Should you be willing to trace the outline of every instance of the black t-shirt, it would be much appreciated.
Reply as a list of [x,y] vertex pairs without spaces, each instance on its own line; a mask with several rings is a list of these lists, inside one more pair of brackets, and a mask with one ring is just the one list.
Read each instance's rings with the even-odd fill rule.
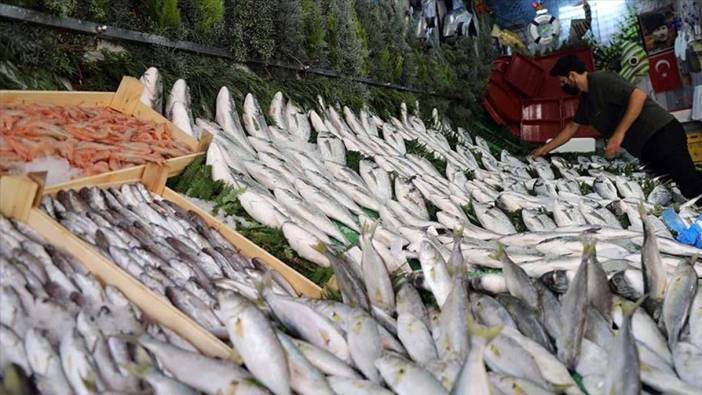
[[[591,125],[607,138],[611,137],[626,112],[630,97],[635,87],[615,73],[604,71],[596,71],[588,73],[588,88],[589,92],[581,94],[580,103],[573,120],[576,124],[585,125]],[[626,134],[622,145],[631,155],[639,156],[643,147],[650,137],[674,119],[672,115],[649,97],[647,97],[641,112]]]

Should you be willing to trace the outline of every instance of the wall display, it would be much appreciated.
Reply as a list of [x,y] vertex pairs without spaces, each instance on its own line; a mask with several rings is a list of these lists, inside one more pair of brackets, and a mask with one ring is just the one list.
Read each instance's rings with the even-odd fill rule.
[[638,41],[629,41],[623,44],[621,55],[621,68],[619,72],[620,76],[631,83],[635,84],[639,78],[645,76],[649,71],[649,64],[646,53]]
[[677,30],[675,20],[673,7],[670,5],[656,10],[652,12],[644,13],[639,15],[639,20],[643,37],[644,45],[645,50],[650,54],[660,52],[668,49],[674,46],[675,39],[677,35]]
[[531,22],[529,26],[529,34],[533,42],[541,46],[548,46],[555,42],[560,35],[560,23],[559,19],[550,14],[541,1],[532,4],[537,14]]
[[521,38],[518,34],[512,31],[506,29],[502,29],[495,23],[491,32],[491,36],[497,39],[501,46],[509,47],[517,51],[526,52],[527,48]]
[[588,0],[584,0],[582,5],[584,12],[585,16],[584,20],[583,18],[572,19],[571,21],[569,39],[575,41],[582,39],[585,35],[592,27],[592,12],[591,7],[587,1]]
[[674,90],[679,88],[682,86],[682,82],[677,62],[674,52],[675,51],[670,50],[649,56],[649,72],[652,86],[655,92],[661,92]]

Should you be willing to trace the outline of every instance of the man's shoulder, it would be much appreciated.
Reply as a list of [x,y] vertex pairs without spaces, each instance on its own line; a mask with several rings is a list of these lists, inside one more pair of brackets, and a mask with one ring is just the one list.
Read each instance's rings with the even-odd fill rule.
[[600,70],[596,71],[589,72],[589,76],[592,81],[598,82],[603,81],[605,82],[615,80],[620,80],[621,78],[617,73],[609,71]]

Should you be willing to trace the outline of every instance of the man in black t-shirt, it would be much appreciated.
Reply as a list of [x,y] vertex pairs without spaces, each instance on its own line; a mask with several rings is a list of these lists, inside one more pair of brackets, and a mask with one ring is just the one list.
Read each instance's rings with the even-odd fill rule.
[[605,154],[609,158],[613,158],[622,147],[638,158],[657,175],[664,175],[674,179],[684,197],[693,198],[702,194],[702,175],[696,170],[688,151],[685,131],[680,123],[669,113],[639,89],[627,82],[615,73],[603,71],[588,72],[583,62],[573,55],[568,55],[559,59],[550,72],[551,76],[558,77],[562,88],[567,94],[580,95],[580,102],[574,118],[555,138],[532,153],[533,157],[540,157],[569,141],[576,133],[579,125],[592,125],[607,141]]

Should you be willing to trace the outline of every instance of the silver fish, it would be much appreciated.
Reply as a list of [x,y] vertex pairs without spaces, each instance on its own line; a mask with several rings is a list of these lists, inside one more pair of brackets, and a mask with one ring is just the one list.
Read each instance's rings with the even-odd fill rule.
[[439,318],[440,332],[436,343],[439,356],[444,360],[449,359],[463,359],[465,355],[468,351],[469,343],[467,323],[467,315],[470,314],[468,307],[469,302],[464,277],[458,274],[453,280],[453,284],[450,292],[444,303],[441,307],[441,312]]
[[681,379],[685,382],[699,389],[702,389],[702,377],[700,377],[699,373],[702,368],[702,350],[691,343],[680,341],[675,344],[673,351],[673,357],[675,370]]
[[24,346],[21,338],[11,329],[4,325],[0,325],[0,344],[2,347],[2,351],[0,354],[0,366],[4,367],[12,363],[17,365],[28,375],[32,374]]
[[426,283],[436,299],[439,306],[442,306],[450,292],[452,284],[450,276],[444,260],[437,249],[428,240],[421,241],[419,258]]
[[399,288],[396,294],[396,308],[398,316],[404,313],[409,314],[422,321],[428,329],[430,326],[429,317],[426,309],[416,288],[409,282],[405,281]]
[[391,395],[394,393],[370,381],[339,376],[328,376],[327,379],[334,392],[339,395]]
[[510,294],[524,301],[527,305],[536,310],[539,308],[538,297],[537,291],[526,272],[519,266],[514,263],[505,252],[503,245],[498,245],[498,250],[495,257],[501,261],[506,285]]
[[335,355],[329,352],[324,349],[307,342],[293,338],[292,340],[295,344],[300,352],[304,355],[306,359],[322,372],[327,375],[340,378],[342,377],[350,379],[362,379],[360,374],[345,362],[336,357]]
[[243,369],[230,362],[207,357],[197,353],[190,352],[160,341],[149,335],[145,334],[139,337],[139,343],[153,354],[163,368],[179,381],[208,394],[225,393],[231,383],[250,379],[251,375]]
[[644,238],[641,255],[642,259],[641,266],[644,276],[644,292],[648,295],[647,302],[652,308],[656,308],[663,302],[667,282],[658,246],[658,240],[653,227],[643,206],[639,206],[639,210],[644,227]]
[[375,365],[379,371],[387,385],[396,393],[403,395],[422,394],[435,394],[439,395],[447,393],[442,384],[433,377],[429,372],[417,365],[395,355],[387,354],[376,360]]
[[298,349],[294,342],[286,334],[279,333],[278,336],[283,347],[287,358],[290,374],[290,388],[299,394],[310,393],[327,394],[332,395],[333,392],[326,379],[323,373],[318,370],[314,365],[310,363],[307,359]]
[[698,291],[697,286],[697,275],[692,265],[696,262],[696,257],[694,257],[691,264],[686,261],[681,262],[677,267],[666,289],[662,307],[662,319],[668,338],[668,343],[671,350],[674,349],[687,318],[693,298]]
[[498,336],[503,327],[484,327],[473,322],[469,315],[468,327],[470,331],[471,343],[470,350],[468,354],[465,358],[459,374],[450,393],[453,395],[464,394],[490,394],[490,385],[484,361],[484,354],[488,343]]
[[587,300],[588,270],[587,266],[594,252],[594,243],[585,241],[583,256],[579,267],[575,276],[562,300],[561,311],[561,322],[562,326],[561,335],[556,341],[559,359],[568,367],[573,368],[577,363],[581,343],[585,327]]
[[620,394],[639,394],[641,391],[641,378],[639,363],[639,357],[637,349],[635,345],[635,340],[632,330],[631,318],[635,310],[643,300],[641,300],[636,304],[627,304],[622,306],[624,315],[624,320],[608,353],[607,369],[605,379],[605,393],[609,394],[613,393]]
[[[241,356],[248,370],[263,384],[276,394],[290,394],[290,380],[285,351],[269,321],[262,312],[244,298],[232,292],[219,292],[218,297],[220,316],[224,318],[230,340]],[[262,354],[261,350],[266,350]]]
[[382,344],[376,323],[368,314],[359,309],[355,309],[349,318],[347,329],[347,338],[350,354],[355,365],[364,375],[368,379],[372,382],[380,384],[381,380],[380,375],[374,363],[382,355]]
[[267,303],[275,315],[289,331],[298,335],[303,339],[332,353],[340,359],[344,361],[350,361],[349,347],[337,325],[329,319],[322,315],[306,304],[287,296],[277,295],[268,288],[266,288],[263,295]]

